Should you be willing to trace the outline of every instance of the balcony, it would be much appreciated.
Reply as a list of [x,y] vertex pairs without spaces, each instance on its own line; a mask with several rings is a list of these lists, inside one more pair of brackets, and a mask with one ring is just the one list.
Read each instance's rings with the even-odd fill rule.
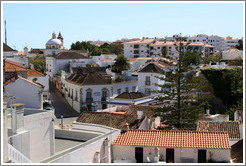
[[145,85],[151,85],[151,82],[149,81],[145,81]]
[[107,96],[106,98],[104,95],[101,99],[101,101],[106,101]]
[[93,102],[93,98],[86,98],[86,103],[92,103]]

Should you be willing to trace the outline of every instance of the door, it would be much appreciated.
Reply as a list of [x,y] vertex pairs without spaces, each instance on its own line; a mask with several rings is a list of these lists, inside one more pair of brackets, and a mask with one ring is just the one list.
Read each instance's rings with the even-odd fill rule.
[[206,163],[206,150],[198,150],[198,163]]
[[135,158],[137,163],[143,163],[143,148],[139,147],[141,148],[137,147],[135,149]]
[[166,149],[166,163],[174,163],[174,149]]

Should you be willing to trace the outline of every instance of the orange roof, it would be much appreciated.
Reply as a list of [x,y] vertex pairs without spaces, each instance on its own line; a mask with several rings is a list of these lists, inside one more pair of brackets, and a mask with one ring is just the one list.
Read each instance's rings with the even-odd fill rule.
[[115,60],[110,58],[106,58],[102,60],[100,61],[102,62],[115,62]]
[[204,132],[192,131],[170,130],[141,130],[137,129],[139,130],[128,130],[128,132],[120,134],[113,142],[112,145],[136,146],[149,146],[168,147],[172,147],[195,148],[226,149],[230,149],[228,134],[229,133],[223,132]]
[[5,61],[5,64],[4,68],[6,72],[9,72],[18,71],[16,72],[21,71],[25,71],[29,70],[25,68],[17,65],[17,64],[14,63],[16,62]]
[[24,52],[18,52],[18,55],[24,55]]
[[28,69],[27,73],[27,77],[44,77],[45,75],[33,69]]
[[127,42],[123,43],[126,44],[124,43],[128,44],[147,44],[152,42],[156,39],[141,39],[143,40],[139,40]]
[[3,85],[4,86],[16,80],[16,77],[12,77],[12,78],[4,82]]
[[127,112],[112,112],[112,114],[117,114],[122,115],[126,113]]

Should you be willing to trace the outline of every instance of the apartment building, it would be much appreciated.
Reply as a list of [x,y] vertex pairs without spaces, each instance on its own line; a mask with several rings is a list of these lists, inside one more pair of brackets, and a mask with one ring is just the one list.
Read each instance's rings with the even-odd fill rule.
[[238,46],[238,43],[239,39],[233,39],[233,38],[229,36],[227,37],[226,38],[224,45],[224,49],[222,50],[229,50],[230,48],[234,48],[237,44]]
[[[142,40],[138,40],[124,43],[124,56],[128,58],[149,57],[158,57],[162,55],[162,49],[165,48],[167,52],[167,56],[174,57],[172,58],[177,58],[179,54],[176,48],[179,43],[174,40],[169,41],[165,41],[157,39],[158,38],[152,39],[147,39],[143,38]],[[216,51],[216,46],[204,43],[202,40],[200,42],[193,40],[190,42],[187,42],[187,40],[183,42],[182,42],[184,46],[184,51],[190,50],[191,51],[196,51],[204,55],[214,54]]]
[[156,39],[150,38],[144,38],[140,40],[138,40],[127,42],[124,43],[124,55],[126,58],[130,58],[145,57],[150,57],[150,53],[149,50],[150,44],[152,44],[155,40],[156,42]]

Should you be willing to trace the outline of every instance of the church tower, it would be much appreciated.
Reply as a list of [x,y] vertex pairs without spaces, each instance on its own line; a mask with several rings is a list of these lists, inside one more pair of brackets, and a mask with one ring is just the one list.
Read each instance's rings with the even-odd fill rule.
[[57,39],[59,39],[62,43],[63,46],[63,38],[61,34],[61,32],[59,32]]

